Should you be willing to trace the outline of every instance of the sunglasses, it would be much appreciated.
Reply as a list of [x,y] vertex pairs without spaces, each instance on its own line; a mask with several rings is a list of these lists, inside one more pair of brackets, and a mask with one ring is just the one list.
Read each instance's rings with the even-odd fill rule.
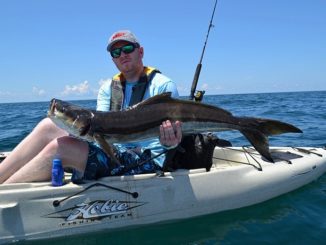
[[127,44],[119,48],[114,49],[110,50],[110,53],[113,58],[119,58],[121,56],[121,52],[125,53],[126,54],[132,53],[135,49],[140,47],[140,45],[136,43],[135,44],[131,43],[129,44]]

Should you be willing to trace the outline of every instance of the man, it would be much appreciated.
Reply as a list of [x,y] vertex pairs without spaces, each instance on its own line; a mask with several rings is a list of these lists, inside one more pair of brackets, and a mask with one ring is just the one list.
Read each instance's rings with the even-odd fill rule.
[[[74,169],[73,179],[77,180],[84,179],[93,179],[111,174],[110,160],[107,155],[96,146],[69,136],[67,132],[55,126],[51,119],[45,118],[33,130],[12,152],[0,165],[0,183],[32,182],[33,181],[49,181],[51,176],[52,159],[59,157],[61,160],[64,168],[70,168]],[[110,53],[113,61],[118,69],[121,73],[113,78],[109,83],[105,83],[101,88],[98,95],[97,106],[97,110],[103,111],[124,109],[136,102],[164,92],[171,92],[173,96],[178,96],[176,85],[171,80],[159,73],[156,69],[144,67],[142,60],[144,55],[144,50],[135,36],[129,31],[118,31],[111,36],[107,49]],[[160,127],[160,145],[167,148],[172,148],[180,143],[182,136],[180,122],[171,123],[170,121],[164,121]],[[120,159],[128,161],[138,160],[141,155],[143,145],[137,146],[125,146],[119,145]],[[155,150],[158,148],[158,143],[152,140],[149,147]],[[128,151],[132,148],[134,151]]]

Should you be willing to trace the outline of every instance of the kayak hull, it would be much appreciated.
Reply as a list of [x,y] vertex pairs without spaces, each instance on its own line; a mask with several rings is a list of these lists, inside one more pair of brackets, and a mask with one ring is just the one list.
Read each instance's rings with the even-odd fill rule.
[[207,172],[203,169],[187,170],[180,170],[159,176],[155,174],[149,174],[130,176],[106,177],[94,182],[77,185],[70,183],[60,187],[52,187],[50,182],[0,185],[0,244],[14,241],[55,237],[95,231],[140,225],[187,218],[248,206],[260,203],[296,189],[317,179],[326,172],[326,150],[321,148],[302,148],[298,149],[287,147],[270,148],[276,163],[267,162],[253,149],[233,148],[216,148],[214,154],[214,161],[211,171]]

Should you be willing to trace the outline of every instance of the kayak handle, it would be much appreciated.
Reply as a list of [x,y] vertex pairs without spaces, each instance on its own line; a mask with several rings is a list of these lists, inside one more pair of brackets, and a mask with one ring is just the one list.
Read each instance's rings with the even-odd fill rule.
[[122,189],[107,185],[100,183],[96,183],[89,186],[83,190],[76,193],[60,200],[57,200],[53,201],[53,206],[56,207],[60,205],[61,203],[62,202],[67,200],[88,190],[94,187],[99,186],[106,187],[106,188],[114,190],[125,193],[130,195],[134,198],[138,198],[139,195],[138,192],[130,192]]

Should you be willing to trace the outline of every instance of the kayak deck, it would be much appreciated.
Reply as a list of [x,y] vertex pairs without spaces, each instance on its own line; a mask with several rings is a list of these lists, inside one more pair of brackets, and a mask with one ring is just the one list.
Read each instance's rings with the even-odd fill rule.
[[62,236],[100,230],[155,223],[163,221],[181,219],[243,207],[259,203],[296,189],[318,178],[326,172],[326,150],[322,148],[311,148],[271,147],[271,153],[275,160],[274,164],[266,161],[252,148],[243,148],[239,147],[221,148],[217,147],[214,152],[213,165],[208,173],[205,169],[179,170],[172,172],[168,172],[161,176],[154,174],[145,174],[130,176],[122,176],[108,177],[78,185],[69,182],[65,185],[60,187],[52,187],[50,182],[10,184],[0,186],[0,200],[0,244],[15,240],[46,238],[54,236]]

